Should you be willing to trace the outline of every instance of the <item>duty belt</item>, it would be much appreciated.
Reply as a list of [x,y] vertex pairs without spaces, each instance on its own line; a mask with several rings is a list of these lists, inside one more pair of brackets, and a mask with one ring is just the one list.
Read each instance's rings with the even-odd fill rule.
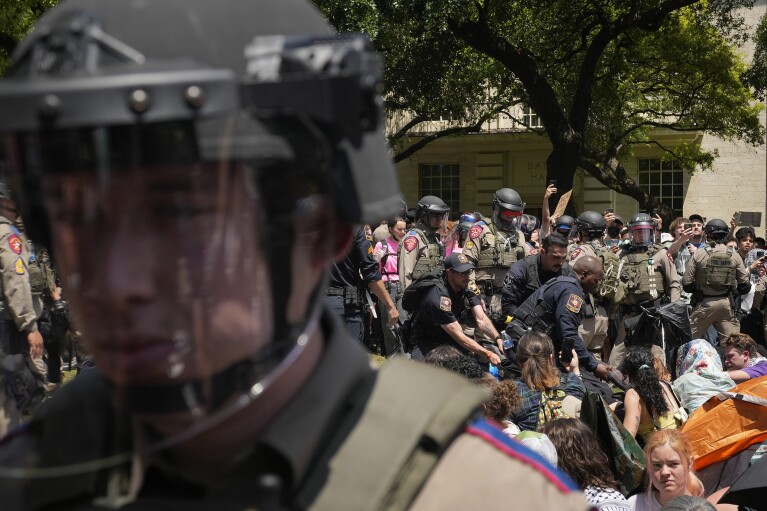
[[338,287],[332,286],[327,289],[327,296],[339,296],[344,298],[344,303],[352,305],[356,304],[360,304],[362,301],[359,295],[359,291],[356,287],[352,286]]

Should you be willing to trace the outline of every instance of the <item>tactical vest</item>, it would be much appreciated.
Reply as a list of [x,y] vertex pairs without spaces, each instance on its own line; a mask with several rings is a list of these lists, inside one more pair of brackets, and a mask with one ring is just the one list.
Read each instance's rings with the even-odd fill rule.
[[625,286],[625,291],[626,295],[640,295],[649,294],[653,300],[664,294],[664,280],[663,275],[656,271],[654,267],[654,257],[662,247],[655,245],[640,252],[628,252],[622,256],[619,267],[620,280]]
[[441,271],[444,267],[445,250],[443,245],[439,242],[435,235],[427,235],[424,231],[417,227],[413,227],[411,232],[415,232],[421,243],[425,246],[424,253],[418,257],[412,272],[412,279],[414,280],[426,274]]
[[524,330],[528,329],[539,332],[550,334],[554,327],[554,311],[551,311],[546,308],[543,297],[547,289],[556,283],[566,281],[575,283],[580,287],[580,281],[576,278],[568,276],[550,280],[536,291],[535,294],[523,302],[514,312],[514,317],[510,326],[514,337],[519,338],[521,333],[520,327]]
[[[47,282],[45,270],[43,269],[42,264],[31,241],[27,240],[28,242],[30,254],[28,267],[31,290],[33,294],[38,296],[47,290]],[[14,232],[21,237],[21,233],[14,227]]]
[[[527,280],[525,286],[525,296],[529,297],[538,289],[543,285],[538,270],[538,255],[525,256],[525,260],[527,267]],[[561,275],[567,275],[569,272],[569,264],[565,261],[560,272]]]
[[518,260],[521,258],[519,253],[524,254],[524,249],[519,243],[518,233],[515,229],[512,233],[505,233],[501,236],[493,222],[487,224],[489,231],[482,237],[477,268],[482,269],[502,268],[507,269]]
[[733,250],[730,246],[725,252],[715,252],[710,245],[705,247],[705,251],[709,256],[707,260],[701,261],[707,263],[696,265],[695,279],[696,289],[701,290],[701,286],[704,285],[711,287],[715,291],[720,291],[723,293],[736,286],[735,273],[736,270],[734,261],[732,260]]
[[618,272],[620,264],[618,256],[609,248],[596,241],[591,241],[590,244],[601,261],[604,273],[600,286],[594,294],[597,299],[602,299],[615,301],[620,283]]

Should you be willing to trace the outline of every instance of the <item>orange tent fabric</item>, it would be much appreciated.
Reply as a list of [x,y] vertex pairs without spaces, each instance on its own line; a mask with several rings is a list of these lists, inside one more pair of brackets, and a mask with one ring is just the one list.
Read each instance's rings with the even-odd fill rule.
[[[696,470],[727,459],[754,444],[760,443],[767,439],[767,407],[734,399],[722,401],[714,396],[693,413],[681,429],[692,442]],[[767,376],[749,380],[734,387],[729,392],[755,395],[767,399]]]

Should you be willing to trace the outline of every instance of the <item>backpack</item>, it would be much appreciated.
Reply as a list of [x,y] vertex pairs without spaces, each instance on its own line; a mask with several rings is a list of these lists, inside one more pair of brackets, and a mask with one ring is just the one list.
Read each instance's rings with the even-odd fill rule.
[[552,389],[541,392],[541,398],[536,427],[536,431],[544,424],[552,420],[560,418],[570,418],[568,414],[563,410],[562,402],[565,398],[567,394],[563,390],[557,389]]
[[410,353],[415,346],[413,340],[414,326],[419,316],[418,310],[421,302],[426,293],[431,290],[434,286],[439,286],[443,292],[447,294],[440,272],[437,273],[433,272],[424,274],[413,281],[405,290],[402,297],[402,307],[408,314],[408,318],[401,324],[396,332],[403,347],[406,353]]

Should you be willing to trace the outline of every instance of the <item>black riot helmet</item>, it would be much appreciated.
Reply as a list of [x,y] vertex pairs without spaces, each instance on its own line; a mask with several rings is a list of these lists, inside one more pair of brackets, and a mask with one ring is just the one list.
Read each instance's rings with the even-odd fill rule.
[[655,221],[653,219],[648,213],[638,213],[631,217],[628,226],[632,245],[639,247],[644,247],[651,246],[654,242]]
[[[212,428],[255,402],[316,344],[329,265],[337,255],[332,240],[346,241],[353,224],[378,222],[401,209],[400,195],[386,145],[381,93],[383,63],[364,36],[336,36],[314,6],[303,0],[164,0],[63,0],[39,20],[34,31],[17,47],[5,77],[0,82],[0,125],[15,196],[32,237],[52,249],[76,321],[102,374],[110,381],[116,409],[144,415],[182,413],[191,419],[162,443],[166,447]],[[86,471],[90,460],[80,458],[77,470]]]
[[578,233],[586,233],[590,239],[600,239],[603,235],[606,228],[606,223],[603,216],[597,212],[593,211],[585,211],[580,214],[575,222],[575,228]]
[[559,233],[565,235],[563,236],[568,237],[576,221],[574,218],[568,215],[561,215],[556,221],[554,230]]
[[721,240],[729,234],[730,229],[726,222],[721,219],[716,218],[708,221],[705,226],[705,232],[707,237],[714,240]]
[[450,209],[444,201],[438,197],[429,195],[428,195],[421,198],[418,202],[416,208],[416,218],[420,219],[427,215],[444,215],[449,213]]
[[501,188],[495,192],[492,200],[493,214],[493,219],[496,225],[502,229],[508,231],[514,229],[518,224],[526,206],[518,192],[509,188]]

